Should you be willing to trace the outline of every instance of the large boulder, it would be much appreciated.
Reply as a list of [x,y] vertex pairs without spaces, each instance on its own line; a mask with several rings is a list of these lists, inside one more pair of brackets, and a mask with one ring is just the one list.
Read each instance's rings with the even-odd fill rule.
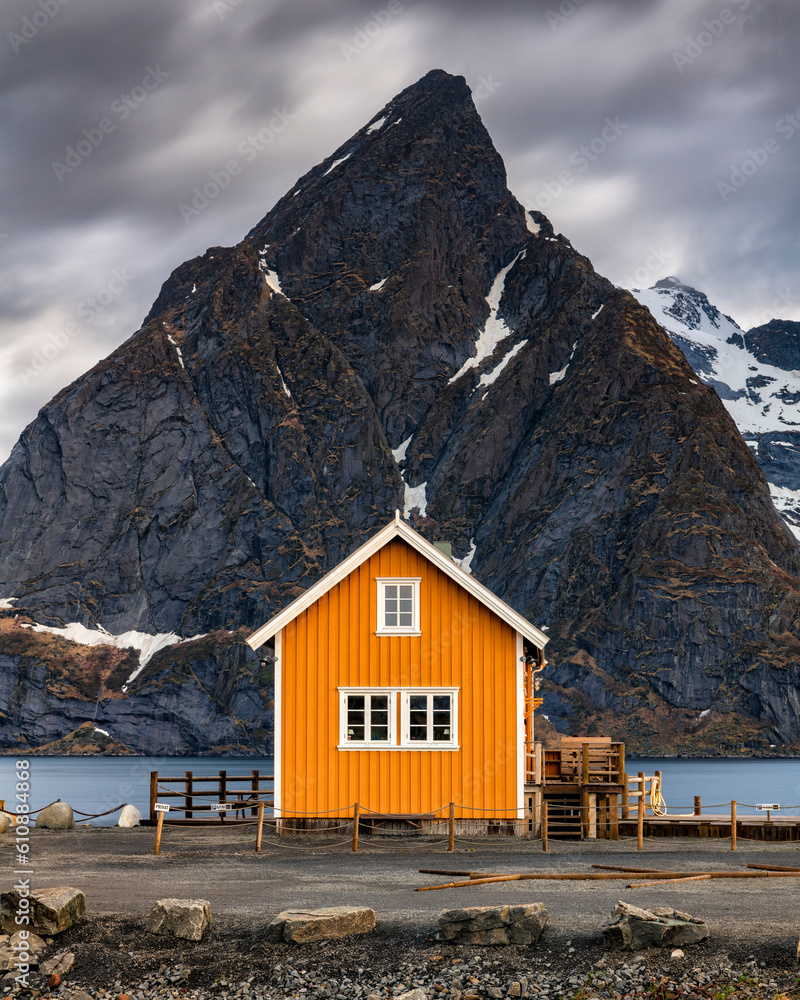
[[606,947],[632,951],[655,947],[669,947],[680,948],[697,943],[709,937],[709,929],[704,921],[668,907],[656,907],[648,910],[620,901],[613,910],[611,923],[602,929]]
[[206,929],[212,925],[210,901],[199,899],[181,899],[169,898],[157,901],[150,913],[146,927],[148,933],[160,935],[169,935],[188,940],[197,941],[201,940]]
[[141,812],[134,805],[128,804],[122,809],[117,826],[123,828],[131,828],[140,825],[142,818]]
[[0,834],[6,833],[11,825],[10,817],[7,814],[0,812]]
[[47,807],[40,812],[36,821],[36,827],[58,830],[63,830],[72,829],[76,826],[71,806],[65,802],[58,801]]
[[366,933],[374,929],[376,922],[374,910],[366,907],[346,906],[337,906],[317,909],[303,909],[282,911],[269,926],[270,940],[300,943],[308,943]]
[[441,940],[453,943],[464,943],[484,945],[533,944],[538,940],[547,923],[549,913],[541,902],[513,906],[475,907],[447,910],[440,912],[438,924],[438,935]]
[[31,890],[27,897],[21,897],[19,890],[15,889],[0,895],[0,929],[10,934],[17,930],[16,917],[17,913],[29,913],[31,923],[25,926],[43,936],[52,936],[60,933],[77,923],[85,914],[85,896],[81,891],[70,887],[57,887]]
[[11,935],[6,934],[0,935],[0,971],[8,971],[16,967],[17,962],[21,961],[33,966],[37,966],[39,957],[46,947],[46,942],[36,934],[30,931],[25,937],[18,929]]

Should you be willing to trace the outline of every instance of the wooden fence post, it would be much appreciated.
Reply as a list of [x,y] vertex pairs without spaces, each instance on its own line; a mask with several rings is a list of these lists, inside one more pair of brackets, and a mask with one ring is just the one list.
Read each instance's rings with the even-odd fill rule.
[[[251,798],[258,799],[260,792],[260,786],[259,771],[255,768],[251,774]],[[257,815],[257,807],[251,807],[251,815]]]
[[[227,772],[223,770],[219,772],[219,802],[224,804],[227,800]],[[221,822],[225,822],[226,815],[226,811],[220,811],[219,816]]]
[[645,807],[645,802],[644,789],[645,785],[644,780],[645,777],[644,772],[639,772],[639,793],[637,801],[637,851],[643,851],[643,834]]
[[150,818],[151,822],[156,820],[155,804],[157,800],[158,772],[156,771],[150,771]]
[[581,780],[584,785],[588,784],[589,780],[589,748],[587,743],[583,743],[581,751]]
[[164,812],[160,811],[158,814],[156,832],[153,854],[157,856],[159,854],[161,841],[164,816]]
[[354,807],[353,822],[352,852],[356,853],[358,849],[359,821],[360,817],[360,810],[359,803],[355,803]]
[[192,808],[193,804],[193,772],[187,770],[185,773],[185,785],[184,808],[184,814],[185,818],[193,818],[193,812]]
[[542,814],[542,851],[547,853],[548,849],[548,802],[543,797],[541,810]]
[[736,800],[731,800],[731,851],[737,851],[737,832],[736,828],[737,818],[737,804]]
[[255,849],[256,853],[260,853],[262,844],[263,823],[264,817],[264,803],[260,801],[258,808],[257,832],[256,843],[256,847]]
[[449,833],[448,852],[454,852],[455,827],[455,811],[454,802],[449,802]]
[[694,796],[693,813],[696,816],[700,816],[702,811],[701,800],[701,796]]
[[622,820],[629,820],[629,799],[628,774],[623,772],[621,781],[622,787]]

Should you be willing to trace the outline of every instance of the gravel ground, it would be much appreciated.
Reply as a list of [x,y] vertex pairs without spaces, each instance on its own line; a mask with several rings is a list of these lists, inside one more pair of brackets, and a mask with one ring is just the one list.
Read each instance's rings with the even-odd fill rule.
[[[0,982],[0,995],[55,996],[72,1000],[162,998],[395,998],[419,988],[415,998],[560,998],[651,997],[662,1000],[688,996],[719,1000],[800,996],[796,950],[800,928],[799,884],[795,879],[718,880],[630,890],[626,880],[595,882],[518,882],[416,893],[416,887],[444,882],[446,877],[419,874],[419,867],[514,872],[590,872],[592,863],[692,871],[745,869],[748,862],[800,866],[800,845],[741,844],[734,855],[726,841],[650,840],[641,854],[630,841],[569,844],[551,842],[551,852],[543,855],[538,842],[489,838],[458,843],[455,854],[445,853],[446,844],[407,840],[362,838],[360,853],[309,837],[268,839],[260,856],[253,853],[253,830],[166,829],[160,857],[152,856],[152,829],[83,828],[73,832],[33,831],[31,839],[32,886],[72,885],[86,892],[88,919],[52,940],[45,957],[70,948],[76,955],[75,967],[55,993],[45,990],[41,977],[31,976],[32,993]],[[601,929],[619,898],[640,906],[669,905],[706,919],[712,938],[674,959],[668,949],[636,955],[604,951]],[[436,916],[446,907],[542,901],[549,911],[549,924],[537,946],[496,948],[443,945],[435,940]],[[306,947],[268,942],[267,924],[281,909],[335,904],[369,905],[376,910],[378,925],[370,935]],[[215,924],[199,944],[145,935],[144,922],[154,900],[170,896],[210,899]],[[0,866],[13,871],[12,839],[0,837]]]

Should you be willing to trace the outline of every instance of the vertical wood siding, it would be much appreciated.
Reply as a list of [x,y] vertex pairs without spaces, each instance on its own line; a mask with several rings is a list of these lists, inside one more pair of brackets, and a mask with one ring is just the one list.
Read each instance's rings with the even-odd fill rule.
[[[489,810],[510,810],[517,806],[517,704],[516,635],[514,630],[398,537],[394,539],[285,627],[282,644],[283,669],[281,755],[283,815],[313,815],[358,803],[377,812],[426,813],[451,802]],[[339,687],[457,687],[459,750],[339,750]],[[377,636],[377,577],[420,577],[420,636]],[[457,809],[457,815],[483,817],[490,814]],[[398,698],[396,726],[400,731],[400,707]]]

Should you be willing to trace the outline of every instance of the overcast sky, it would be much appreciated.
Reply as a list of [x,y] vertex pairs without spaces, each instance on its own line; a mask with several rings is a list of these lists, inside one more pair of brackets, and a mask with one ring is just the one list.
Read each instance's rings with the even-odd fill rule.
[[[698,287],[746,329],[775,316],[800,320],[800,58],[800,4],[793,0],[360,0],[4,0],[0,14],[0,95],[3,125],[0,170],[0,462],[42,404],[135,332],[171,269],[213,245],[236,244],[308,168],[325,158],[398,92],[435,67],[466,76],[488,130],[506,163],[510,188],[527,208],[540,208],[604,276],[621,285],[648,285],[671,273]],[[190,216],[179,207],[233,159],[242,169],[201,212]],[[260,132],[258,155],[242,156],[242,144]]]

